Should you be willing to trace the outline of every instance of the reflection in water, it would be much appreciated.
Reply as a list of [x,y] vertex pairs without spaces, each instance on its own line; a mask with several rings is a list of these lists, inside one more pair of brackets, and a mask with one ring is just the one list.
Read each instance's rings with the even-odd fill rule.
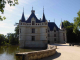
[[[21,48],[19,48],[19,46],[8,46],[7,48],[6,46],[0,46],[0,60],[16,60],[15,53],[18,53],[18,52],[29,52],[29,51],[33,51],[33,50],[30,49],[21,49]],[[35,51],[35,50],[34,51]]]

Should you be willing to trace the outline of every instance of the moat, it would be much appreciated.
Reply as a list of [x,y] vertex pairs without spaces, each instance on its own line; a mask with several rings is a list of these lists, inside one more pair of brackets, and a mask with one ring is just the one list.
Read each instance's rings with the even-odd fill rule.
[[15,52],[16,53],[21,52],[25,52],[36,51],[33,49],[23,49],[18,47],[20,46],[7,46],[9,47],[5,46],[0,46],[0,60],[16,60]]

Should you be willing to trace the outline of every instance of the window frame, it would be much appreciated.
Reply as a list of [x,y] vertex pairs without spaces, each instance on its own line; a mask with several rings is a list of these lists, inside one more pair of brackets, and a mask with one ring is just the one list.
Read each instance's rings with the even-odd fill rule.
[[54,37],[56,37],[56,34],[54,34]]
[[35,41],[35,36],[32,36],[32,41]]
[[32,28],[32,33],[35,33],[35,28]]
[[35,21],[32,21],[32,25],[35,25]]

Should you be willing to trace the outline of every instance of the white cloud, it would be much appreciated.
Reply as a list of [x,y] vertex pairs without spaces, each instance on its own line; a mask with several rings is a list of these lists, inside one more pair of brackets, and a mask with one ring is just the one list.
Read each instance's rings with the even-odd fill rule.
[[15,28],[15,27],[11,22],[10,24],[11,20],[8,20],[8,23],[5,19],[5,21],[0,21],[0,34],[4,34],[5,35],[10,32],[13,33]]

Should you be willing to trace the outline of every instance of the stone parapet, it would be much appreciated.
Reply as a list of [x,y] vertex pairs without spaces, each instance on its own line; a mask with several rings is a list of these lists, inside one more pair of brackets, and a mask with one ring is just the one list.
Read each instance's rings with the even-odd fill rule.
[[48,57],[55,54],[56,52],[56,50],[57,46],[51,46],[51,47],[45,50],[35,51],[32,52],[28,52],[16,53],[16,60],[33,60],[40,59],[46,57]]

